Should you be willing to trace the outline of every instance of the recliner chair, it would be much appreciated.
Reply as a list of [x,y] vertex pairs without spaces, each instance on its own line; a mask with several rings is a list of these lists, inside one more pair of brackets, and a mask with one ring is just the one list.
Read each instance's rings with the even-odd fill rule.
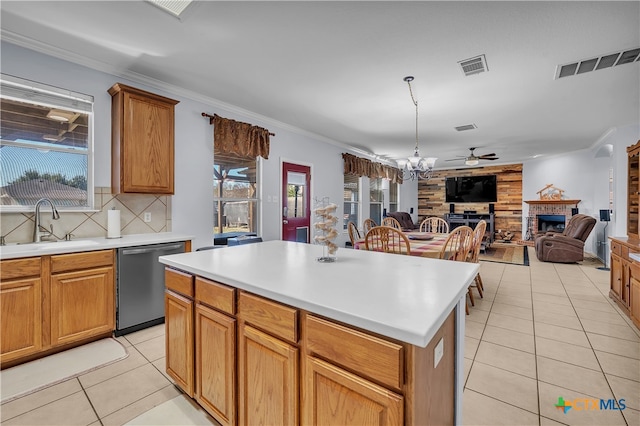
[[584,243],[594,227],[596,223],[596,219],[590,216],[582,214],[577,214],[572,216],[562,233],[547,232],[536,235],[535,242],[536,255],[539,260],[544,262],[567,263],[572,263],[584,260]]

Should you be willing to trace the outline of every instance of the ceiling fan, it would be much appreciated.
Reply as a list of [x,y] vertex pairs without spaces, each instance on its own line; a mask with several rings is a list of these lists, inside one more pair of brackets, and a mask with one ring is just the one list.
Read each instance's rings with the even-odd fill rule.
[[495,156],[497,155],[494,153],[479,155],[474,155],[474,151],[477,147],[469,148],[470,152],[470,156],[459,156],[458,158],[446,160],[444,161],[458,161],[463,159],[466,165],[473,166],[478,164],[480,160],[496,160],[500,158]]

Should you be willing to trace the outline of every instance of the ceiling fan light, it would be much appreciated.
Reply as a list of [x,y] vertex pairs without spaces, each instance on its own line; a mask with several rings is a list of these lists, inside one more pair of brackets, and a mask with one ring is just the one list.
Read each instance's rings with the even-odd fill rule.
[[478,164],[479,164],[479,160],[476,158],[472,158],[474,159],[469,159],[465,160],[465,164],[469,166],[474,166]]

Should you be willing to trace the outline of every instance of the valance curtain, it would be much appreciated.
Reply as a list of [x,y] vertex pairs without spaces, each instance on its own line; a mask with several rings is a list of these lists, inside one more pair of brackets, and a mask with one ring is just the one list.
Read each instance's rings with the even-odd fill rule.
[[268,130],[263,128],[246,123],[224,118],[214,114],[212,122],[214,126],[214,143],[216,151],[246,157],[254,157],[261,156],[265,159],[268,159],[270,144],[270,134]]
[[382,178],[390,180],[393,183],[403,183],[402,175],[398,168],[385,165],[352,155],[353,154],[343,153],[342,155],[344,162],[344,174],[350,174],[358,176],[366,176],[372,179]]

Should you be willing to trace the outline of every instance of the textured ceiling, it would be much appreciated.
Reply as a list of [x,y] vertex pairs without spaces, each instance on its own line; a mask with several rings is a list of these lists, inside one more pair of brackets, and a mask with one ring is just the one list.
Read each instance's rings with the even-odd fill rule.
[[[552,155],[591,147],[612,128],[640,122],[640,66],[638,62],[555,80],[556,66],[640,46],[640,2],[362,2],[216,2],[193,2],[179,20],[144,1],[25,2],[4,0],[0,3],[2,39],[133,79],[147,78],[191,92],[215,106],[226,104],[394,160],[411,154],[415,143],[415,111],[403,76],[414,75],[414,94],[419,103],[420,146],[422,155],[439,157],[437,167],[461,167],[463,160],[450,162],[444,160],[467,154],[470,147],[478,147],[476,155],[495,152],[501,159],[490,164],[521,162],[535,155]],[[458,62],[485,54],[489,72],[465,77]],[[478,129],[458,133],[453,127],[474,123]]]

